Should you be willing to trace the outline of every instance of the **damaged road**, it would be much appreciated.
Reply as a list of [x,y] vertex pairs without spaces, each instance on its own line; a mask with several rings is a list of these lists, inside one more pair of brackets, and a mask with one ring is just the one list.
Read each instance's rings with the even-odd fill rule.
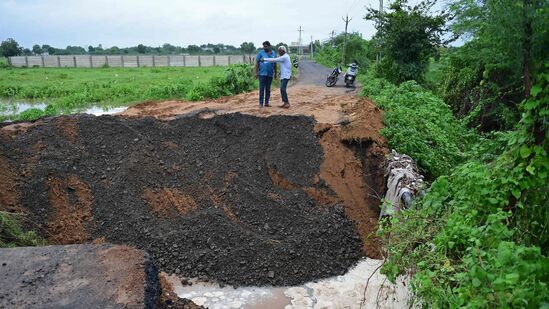
[[33,224],[50,243],[63,244],[107,241],[118,244],[127,244],[150,252],[160,270],[185,276],[213,280],[230,285],[294,285],[321,278],[342,274],[363,256],[362,242],[353,222],[348,218],[338,196],[319,176],[323,153],[313,119],[302,116],[278,116],[262,118],[239,114],[229,114],[208,119],[186,117],[165,122],[150,118],[96,117],[84,115],[47,119],[19,131],[5,128],[0,131],[0,160],[7,168],[0,183],[17,183],[16,190],[9,191],[12,208],[24,210]]

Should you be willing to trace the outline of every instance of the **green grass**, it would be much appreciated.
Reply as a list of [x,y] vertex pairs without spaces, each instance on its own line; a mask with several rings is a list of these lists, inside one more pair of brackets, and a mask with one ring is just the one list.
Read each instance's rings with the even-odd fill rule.
[[[79,68],[0,68],[0,98],[5,102],[9,100],[20,101],[39,101],[48,103],[47,114],[69,113],[92,106],[112,107],[129,105],[148,100],[177,99],[188,99],[189,92],[196,87],[204,87],[213,79],[223,78],[226,70],[222,67],[192,68],[102,68],[91,69]],[[37,110],[28,114],[38,114]]]
[[25,246],[34,246],[45,245],[45,241],[41,238],[38,235],[35,231],[23,231],[20,226],[20,222],[23,218],[23,215],[0,211],[0,248],[12,247]]

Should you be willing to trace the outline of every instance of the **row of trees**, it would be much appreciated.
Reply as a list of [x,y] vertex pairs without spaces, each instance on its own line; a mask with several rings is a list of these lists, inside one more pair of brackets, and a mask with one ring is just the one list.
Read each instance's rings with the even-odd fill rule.
[[[244,42],[238,48],[232,45],[218,44],[189,45],[186,47],[177,46],[167,43],[157,47],[148,46],[141,44],[132,47],[120,48],[116,46],[105,48],[100,44],[97,46],[90,45],[85,48],[80,46],[68,46],[65,48],[57,48],[46,44],[42,45],[35,44],[31,49],[22,47],[13,38],[9,38],[0,44],[0,55],[5,57],[23,55],[85,55],[83,54],[98,55],[149,54],[163,55],[180,54],[213,54],[235,55],[242,54],[250,54],[255,53],[257,49],[253,42]],[[284,45],[282,42],[278,45]]]

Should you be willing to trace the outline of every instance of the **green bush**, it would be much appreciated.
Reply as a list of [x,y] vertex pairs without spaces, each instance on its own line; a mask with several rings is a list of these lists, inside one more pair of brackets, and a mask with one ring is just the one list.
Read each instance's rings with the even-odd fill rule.
[[370,71],[367,75],[358,76],[362,87],[361,95],[370,97],[385,111],[384,118],[385,127],[382,132],[389,142],[389,146],[400,152],[410,155],[418,162],[419,166],[431,176],[437,176],[449,173],[453,167],[465,160],[465,153],[470,145],[471,133],[460,123],[455,119],[447,105],[440,99],[420,86],[414,81],[405,82],[397,86],[383,79],[375,78]]
[[31,108],[29,109],[28,109],[19,114],[17,117],[18,120],[26,120],[28,121],[37,119],[45,115],[44,111],[43,111],[40,109],[35,108]]
[[[401,212],[380,227],[379,234],[385,238],[388,258],[381,271],[393,280],[401,273],[410,272],[412,289],[422,302],[434,308],[547,308],[549,301],[549,187],[547,180],[549,173],[549,73],[541,77],[538,85],[532,88],[533,98],[521,104],[522,118],[516,130],[510,133],[495,135],[495,141],[481,142],[473,146],[467,162],[455,167],[448,175],[437,178],[424,197],[416,200],[412,208]],[[490,151],[491,155],[477,156],[478,153]]]

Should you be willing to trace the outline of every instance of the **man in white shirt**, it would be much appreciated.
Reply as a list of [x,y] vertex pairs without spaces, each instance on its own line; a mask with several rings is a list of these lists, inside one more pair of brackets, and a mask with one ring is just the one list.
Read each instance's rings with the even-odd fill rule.
[[281,77],[281,83],[280,90],[283,104],[280,108],[289,108],[290,106],[287,93],[287,84],[291,77],[292,71],[292,67],[291,60],[288,54],[287,54],[285,46],[278,47],[278,52],[280,56],[276,58],[263,58],[259,61],[269,62],[280,63],[281,71],[280,69],[281,74],[280,79]]

